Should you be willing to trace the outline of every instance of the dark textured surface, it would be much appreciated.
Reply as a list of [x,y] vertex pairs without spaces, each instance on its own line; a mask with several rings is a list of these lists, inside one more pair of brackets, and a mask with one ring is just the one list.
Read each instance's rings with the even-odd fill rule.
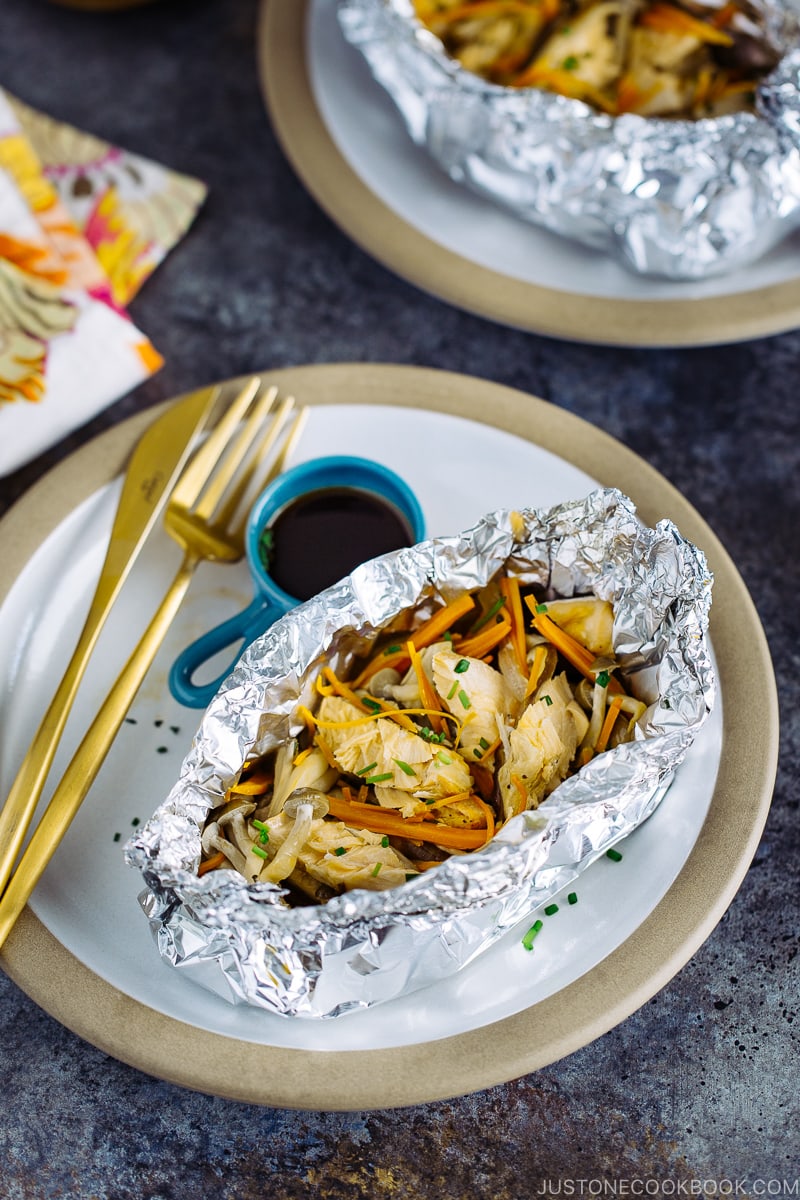
[[715,1181],[730,1180],[734,1194],[800,1195],[798,1060],[798,719],[800,664],[797,635],[799,476],[798,332],[733,347],[677,351],[606,349],[559,343],[498,327],[448,307],[389,275],[340,234],[288,170],[262,106],[254,58],[255,0],[176,0],[114,16],[81,14],[30,0],[1,0],[0,83],[37,107],[208,181],[211,197],[191,233],[148,282],[131,312],[167,358],[164,371],[56,448],[0,484],[1,511],[63,455],[115,421],[196,384],[271,366],[331,360],[392,361],[435,366],[486,377],[533,392],[585,417],[639,452],[681,489],[721,536],[753,594],[775,657],[782,707],[782,760],[773,808],[756,860],[726,918],[682,972],[644,1008],[594,1044],[536,1075],[459,1100],[395,1112],[341,1115],[276,1111],[217,1100],[161,1083],[106,1057],[59,1026],[0,974],[3,1094],[0,1103],[0,1196],[184,1200],[198,1196],[261,1197],[523,1198],[554,1190],[599,1194],[605,1179],[627,1195],[660,1181],[663,1194],[712,1194]]

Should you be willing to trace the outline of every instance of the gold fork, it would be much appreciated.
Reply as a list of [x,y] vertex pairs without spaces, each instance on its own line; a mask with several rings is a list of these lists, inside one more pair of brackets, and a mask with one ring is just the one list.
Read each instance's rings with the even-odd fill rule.
[[266,484],[280,472],[297,442],[307,413],[302,409],[287,423],[295,401],[289,397],[276,404],[277,388],[259,394],[261,380],[255,379],[242,389],[184,471],[170,496],[164,519],[166,529],[184,550],[182,564],[143,636],[118,677],[62,777],[0,901],[0,947],[4,943],[91,786],[179,608],[198,565],[203,560],[232,563],[243,557],[245,518],[239,511],[255,476],[279,442],[281,446],[262,483]]

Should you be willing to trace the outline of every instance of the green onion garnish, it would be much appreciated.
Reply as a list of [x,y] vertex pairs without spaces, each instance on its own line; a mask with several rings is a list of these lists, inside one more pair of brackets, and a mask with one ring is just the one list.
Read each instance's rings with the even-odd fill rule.
[[540,603],[535,606],[535,612],[541,614],[547,612],[547,603]]
[[577,894],[574,892],[568,893],[567,900],[569,905],[573,905],[577,904],[578,900]]
[[366,778],[365,782],[369,785],[380,783],[393,779],[393,772],[389,772]]
[[260,847],[254,844],[251,848],[253,853],[254,853],[261,858],[266,860],[268,856],[266,852]]
[[372,872],[372,877],[376,877],[379,873],[381,869],[382,863],[378,862]]
[[420,873],[418,872],[406,872],[405,875],[405,881],[409,881],[418,877]]
[[386,849],[389,845],[389,840],[388,836],[384,835],[381,840],[381,846]]
[[121,834],[118,832],[114,834],[113,841],[115,842],[119,842],[121,838]]
[[455,666],[453,671],[457,674],[461,674],[466,672],[469,668],[470,664],[468,660],[469,659],[461,658]]
[[493,618],[506,603],[505,597],[497,600],[483,616],[474,624],[470,630],[471,635],[475,633],[479,630]]
[[545,695],[541,697],[542,701],[546,703],[547,706],[552,706],[553,702],[551,697],[549,695]]
[[564,70],[571,71],[576,69],[579,64],[577,57],[573,55],[568,55],[563,61],[562,66]]
[[465,691],[462,688],[458,693],[458,697],[463,708],[467,710],[471,708],[471,702]]
[[377,762],[373,761],[368,765],[358,770],[356,773],[359,777],[367,774],[371,771],[377,766]]
[[458,689],[459,685],[457,679],[453,684],[446,698],[448,700],[452,699]]
[[482,756],[482,752],[480,748],[476,748],[473,750],[473,754],[476,759],[480,759]]
[[362,705],[372,712],[376,712],[381,711],[381,705],[375,700],[369,697],[361,697],[361,701]]
[[395,653],[400,652],[402,648],[400,645],[396,644],[387,647],[384,651],[384,655],[387,655]]
[[343,856],[346,852],[346,847],[340,846],[335,848],[334,853],[337,856]]
[[490,744],[483,736],[479,740],[479,745],[484,751],[488,749]]
[[610,859],[615,862],[621,861],[623,857],[622,853],[615,849],[611,848],[606,851],[606,856]]
[[442,751],[436,755],[436,760],[443,765],[451,765],[453,760],[446,753]]
[[597,685],[603,688],[607,687],[609,682],[609,672],[606,670],[602,670],[597,674],[596,681]]
[[524,936],[522,940],[522,944],[525,949],[529,951],[533,949],[533,942],[543,926],[543,922],[541,920],[537,920],[531,927]]
[[549,916],[553,915],[559,911],[558,905],[554,903],[549,905],[544,908],[544,914]]
[[396,758],[392,760],[406,775],[413,776],[417,775],[415,771],[409,764],[402,760]]

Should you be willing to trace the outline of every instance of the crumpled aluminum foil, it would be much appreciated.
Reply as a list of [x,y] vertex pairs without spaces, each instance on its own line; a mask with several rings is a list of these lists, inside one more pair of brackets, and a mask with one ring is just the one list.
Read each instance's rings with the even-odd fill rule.
[[[290,612],[250,646],[209,707],[171,794],[125,848],[127,862],[141,871],[147,886],[140,899],[163,959],[227,1000],[294,1017],[330,1017],[405,995],[459,970],[555,893],[654,811],[713,703],[715,684],[706,638],[712,582],[704,556],[666,520],[649,530],[637,517],[632,502],[612,488],[548,510],[491,513],[461,535],[435,539],[383,556],[358,568],[351,577]],[[340,672],[406,609],[418,607],[418,624],[443,602],[483,585],[505,565],[523,580],[563,596],[593,592],[615,605],[614,643],[632,691],[649,705],[633,741],[606,752],[559,786],[537,811],[516,816],[480,851],[452,858],[401,887],[385,892],[353,891],[320,906],[288,908],[275,884],[250,884],[232,869],[197,875],[201,829],[248,757],[272,749],[303,727],[293,716],[299,703],[309,703],[316,674],[327,661]]]
[[703,279],[728,272],[756,260],[800,225],[800,28],[795,14],[776,0],[764,0],[765,23],[773,43],[786,52],[775,70],[757,89],[757,114],[741,113],[697,121],[604,115],[580,102],[536,89],[511,89],[488,83],[448,56],[438,39],[417,20],[410,0],[339,0],[338,17],[345,39],[362,52],[374,76],[393,99],[414,142],[425,149],[452,179],[491,199],[523,219],[611,255],[637,273],[675,280]]

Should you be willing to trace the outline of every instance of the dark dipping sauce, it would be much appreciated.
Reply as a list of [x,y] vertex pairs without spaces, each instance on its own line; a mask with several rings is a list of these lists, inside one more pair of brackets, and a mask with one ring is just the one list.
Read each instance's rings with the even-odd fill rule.
[[262,533],[259,542],[259,554],[262,565],[276,585],[296,600],[306,600],[348,575],[355,567],[379,554],[413,544],[413,532],[406,518],[390,502],[375,494],[353,487],[342,486],[320,489],[299,497],[280,510]]

